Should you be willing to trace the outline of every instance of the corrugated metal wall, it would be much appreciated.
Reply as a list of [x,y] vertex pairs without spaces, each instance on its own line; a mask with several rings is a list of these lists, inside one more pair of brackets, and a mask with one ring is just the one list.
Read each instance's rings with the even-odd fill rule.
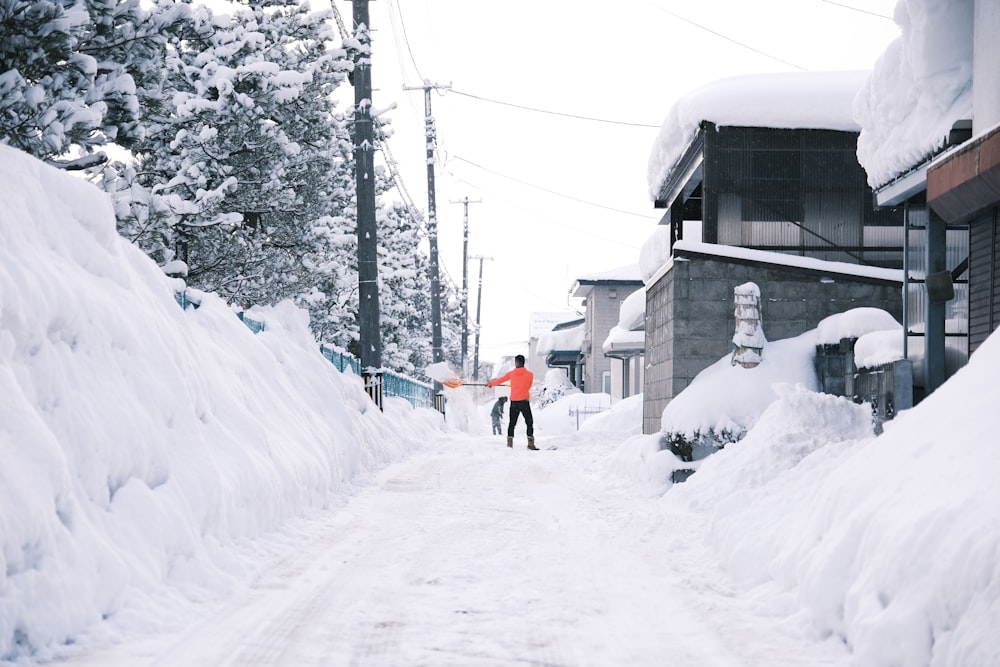
[[969,306],[969,345],[971,354],[1000,324],[1000,234],[996,229],[998,209],[994,208],[972,220],[970,229],[971,241],[970,272],[970,281],[972,285],[973,299]]
[[856,159],[856,133],[819,130],[783,130],[764,128],[721,127],[706,134],[705,200],[706,242],[783,252],[822,259],[896,268],[902,267],[903,221],[901,210],[876,211],[863,169]]

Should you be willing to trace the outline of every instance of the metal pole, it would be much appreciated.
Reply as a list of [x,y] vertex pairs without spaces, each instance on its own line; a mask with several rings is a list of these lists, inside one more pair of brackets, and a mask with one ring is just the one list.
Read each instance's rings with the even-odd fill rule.
[[473,381],[478,380],[479,360],[480,322],[481,313],[482,293],[483,262],[486,258],[492,260],[492,257],[485,257],[480,255],[475,257],[479,259],[479,271],[475,333],[473,377]]
[[354,51],[352,79],[355,90],[354,141],[354,154],[356,165],[356,190],[358,257],[359,311],[359,352],[362,376],[366,390],[381,411],[383,406],[381,387],[382,372],[377,254],[377,227],[375,211],[374,143],[371,110],[372,99],[370,29],[368,0],[353,0],[353,20],[357,46]]
[[482,200],[470,200],[467,196],[460,200],[451,200],[451,203],[462,203],[464,207],[463,220],[463,273],[461,315],[462,320],[461,351],[461,365],[464,373],[466,369],[468,350],[468,256],[469,230],[468,207],[470,203],[481,203]]
[[[450,88],[450,85],[433,84],[425,80],[421,88],[403,86],[404,91],[422,89],[424,93],[425,109],[425,137],[428,195],[428,235],[430,250],[429,270],[431,287],[432,359],[434,363],[443,361],[441,312],[441,294],[439,268],[438,241],[434,164],[434,150],[436,143],[436,128],[431,109],[431,90],[438,88]],[[435,395],[443,391],[442,385],[435,381]],[[443,412],[443,402],[439,409]]]

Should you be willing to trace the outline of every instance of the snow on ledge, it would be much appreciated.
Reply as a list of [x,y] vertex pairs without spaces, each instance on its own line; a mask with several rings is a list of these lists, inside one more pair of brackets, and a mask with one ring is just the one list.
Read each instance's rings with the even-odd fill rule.
[[[682,251],[761,263],[807,269],[820,273],[868,278],[903,283],[903,274],[902,270],[865,266],[842,262],[838,262],[769,251],[758,250],[732,246],[681,240],[674,243],[674,252]],[[662,274],[668,263],[651,279],[649,284],[653,284]]]

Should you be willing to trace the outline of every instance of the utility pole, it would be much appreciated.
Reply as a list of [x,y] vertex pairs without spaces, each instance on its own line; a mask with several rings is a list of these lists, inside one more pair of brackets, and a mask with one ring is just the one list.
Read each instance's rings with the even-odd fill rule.
[[475,333],[474,356],[473,381],[478,380],[479,358],[480,326],[482,291],[483,262],[486,258],[492,261],[493,257],[485,257],[480,255],[475,257],[479,260],[479,273]]
[[468,264],[469,256],[468,252],[469,232],[468,207],[470,203],[482,203],[482,199],[476,200],[470,200],[466,195],[462,200],[451,200],[451,203],[461,203],[464,205],[463,226],[463,272],[462,295],[462,325],[461,348],[461,360],[463,371],[465,370],[467,360],[468,346]]
[[[428,234],[430,249],[431,312],[432,326],[432,357],[434,364],[443,361],[441,314],[441,297],[438,250],[438,235],[436,211],[436,200],[434,176],[434,151],[436,144],[436,128],[431,109],[431,91],[435,89],[449,89],[451,85],[432,84],[426,79],[422,87],[408,87],[404,86],[403,90],[423,90],[425,105],[425,132],[428,193]],[[441,392],[439,383],[435,382],[435,394],[439,396]],[[443,412],[443,404],[439,403],[436,407]]]
[[353,0],[353,18],[356,46],[354,52],[354,67],[351,78],[355,91],[354,128],[354,154],[356,165],[356,195],[358,252],[359,318],[359,339],[360,365],[365,388],[380,410],[383,406],[382,395],[382,372],[377,255],[377,227],[375,211],[374,142],[371,110],[372,98],[369,0]]

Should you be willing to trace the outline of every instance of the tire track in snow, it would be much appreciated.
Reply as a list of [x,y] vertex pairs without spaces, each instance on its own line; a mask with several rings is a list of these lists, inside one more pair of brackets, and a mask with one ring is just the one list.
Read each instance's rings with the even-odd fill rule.
[[[657,511],[656,503],[613,490],[599,462],[610,450],[599,437],[580,434],[539,443],[559,445],[556,451],[529,452],[522,447],[509,450],[499,438],[451,436],[378,474],[377,485],[357,493],[346,505],[308,523],[295,547],[263,569],[244,592],[212,610],[191,629],[155,655],[119,664],[173,667],[356,665],[363,666],[504,667],[510,665],[548,665],[554,667],[637,665],[774,667],[773,656],[741,654],[741,639],[772,630],[755,619],[719,579],[705,578],[704,550],[693,544],[688,550],[670,548],[672,530],[680,541],[697,532]],[[776,636],[776,653],[788,638]]]

